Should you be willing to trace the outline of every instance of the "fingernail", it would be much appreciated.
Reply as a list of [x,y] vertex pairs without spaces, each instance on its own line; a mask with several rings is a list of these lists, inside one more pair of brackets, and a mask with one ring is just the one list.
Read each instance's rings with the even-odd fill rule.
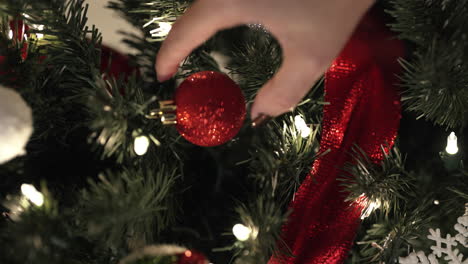
[[264,114],[259,114],[252,122],[251,126],[254,128],[256,128],[266,123],[272,119],[272,117],[268,115]]

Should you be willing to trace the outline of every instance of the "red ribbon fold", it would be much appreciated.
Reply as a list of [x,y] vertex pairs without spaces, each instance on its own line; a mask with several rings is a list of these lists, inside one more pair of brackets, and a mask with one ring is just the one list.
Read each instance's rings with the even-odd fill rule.
[[325,76],[325,100],[331,104],[324,106],[320,152],[330,151],[316,160],[310,173],[300,187],[291,203],[292,214],[283,229],[283,238],[292,255],[280,254],[272,257],[268,264],[323,264],[341,264],[347,257],[359,226],[362,207],[359,203],[344,202],[347,196],[337,179],[343,172],[342,168],[345,163],[352,162],[351,149],[356,143],[374,162],[379,163],[383,158],[381,146],[386,144],[388,150],[394,143],[399,125],[401,108],[396,75],[402,70],[396,59],[404,55],[404,48],[402,43],[394,38],[377,14],[369,12],[363,19],[346,46],[332,64]]

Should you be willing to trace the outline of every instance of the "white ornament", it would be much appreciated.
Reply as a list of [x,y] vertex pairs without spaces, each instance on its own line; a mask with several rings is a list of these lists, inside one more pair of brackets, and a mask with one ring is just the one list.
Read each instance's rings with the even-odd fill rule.
[[0,164],[4,163],[18,156],[26,154],[25,147],[33,131],[32,111],[20,95],[14,90],[0,86]]
[[460,246],[467,248],[468,244],[467,240],[468,236],[468,203],[466,206],[465,214],[457,219],[458,224],[455,224],[454,229],[459,233],[453,238],[449,233],[444,239],[441,235],[440,229],[429,229],[430,235],[428,235],[428,239],[433,240],[436,244],[435,246],[431,246],[432,253],[427,256],[424,252],[420,251],[411,253],[408,257],[399,257],[399,264],[439,264],[438,260],[444,256],[444,260],[446,260],[448,264],[468,264],[468,259],[464,260],[464,256],[462,255],[457,247],[460,243]]

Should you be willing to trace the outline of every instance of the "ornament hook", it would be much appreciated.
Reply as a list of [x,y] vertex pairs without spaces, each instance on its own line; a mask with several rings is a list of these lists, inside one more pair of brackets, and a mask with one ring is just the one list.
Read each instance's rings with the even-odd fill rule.
[[176,116],[175,112],[177,108],[173,100],[166,100],[162,101],[159,101],[159,108],[157,109],[150,110],[150,112],[146,117],[146,118],[151,119],[160,119],[163,124],[166,125],[173,125],[177,124]]

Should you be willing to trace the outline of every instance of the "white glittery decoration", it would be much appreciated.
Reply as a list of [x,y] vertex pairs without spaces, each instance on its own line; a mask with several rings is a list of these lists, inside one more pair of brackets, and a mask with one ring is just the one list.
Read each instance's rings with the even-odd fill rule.
[[457,223],[454,227],[458,234],[453,237],[448,233],[445,238],[441,236],[440,229],[429,229],[430,234],[427,236],[429,240],[435,241],[436,245],[430,247],[432,252],[428,255],[421,251],[411,253],[408,257],[399,257],[399,264],[439,264],[438,258],[439,259],[443,258],[449,264],[468,264],[468,259],[464,259],[463,255],[457,247],[458,245],[467,248],[468,244],[467,240],[468,236],[468,205],[467,203],[465,214],[457,219]]
[[269,34],[268,30],[267,30],[263,24],[259,23],[251,23],[253,24],[248,24],[248,26],[252,29],[260,31],[264,33]]

